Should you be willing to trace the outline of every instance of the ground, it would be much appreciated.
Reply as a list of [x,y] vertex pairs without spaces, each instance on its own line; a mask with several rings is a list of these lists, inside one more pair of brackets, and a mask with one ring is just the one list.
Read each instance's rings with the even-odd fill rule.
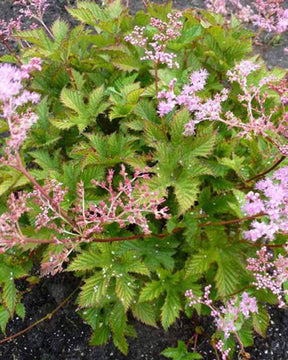
[[[130,341],[129,353],[126,357],[116,349],[111,342],[101,347],[92,347],[88,345],[91,333],[89,328],[76,313],[75,296],[49,320],[43,322],[26,333],[9,342],[0,345],[0,359],[7,360],[104,360],[162,360],[167,359],[159,354],[167,347],[175,346],[178,340],[188,341],[192,336],[195,322],[199,322],[206,330],[209,335],[213,332],[213,326],[210,319],[189,319],[182,317],[166,332],[160,328],[148,327],[133,319],[130,320],[135,327],[138,337]],[[25,296],[24,300],[26,311],[26,317],[24,321],[18,318],[10,322],[7,331],[7,336],[17,333],[55,309],[78,285],[79,280],[70,274],[63,273],[54,277],[44,278]],[[288,329],[288,311],[281,310],[271,307],[269,311],[271,316],[271,324],[268,330],[266,339],[255,335],[255,347],[250,351],[252,360],[288,360],[288,344],[285,340]],[[286,34],[281,42],[277,45],[266,49],[260,46],[254,50],[261,54],[269,67],[278,66],[288,69],[288,56],[283,54],[283,48],[288,46],[288,34]],[[59,16],[67,18],[65,11],[66,0],[51,0],[47,13],[47,21],[50,22]],[[216,356],[210,346],[209,341],[205,336],[199,336],[197,350],[202,354],[204,360],[215,360]],[[7,19],[17,14],[17,7],[13,6],[13,0],[1,0],[0,7],[0,18]],[[204,5],[202,0],[179,0],[174,2],[175,7],[181,8]],[[132,12],[143,8],[142,0],[130,0],[129,6]],[[0,46],[0,52],[4,52],[4,48]]]

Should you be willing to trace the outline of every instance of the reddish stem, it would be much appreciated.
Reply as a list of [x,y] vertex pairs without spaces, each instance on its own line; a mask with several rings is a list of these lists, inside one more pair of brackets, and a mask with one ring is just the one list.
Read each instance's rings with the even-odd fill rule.
[[11,48],[9,44],[6,40],[2,34],[0,34],[0,39],[11,55],[12,54],[13,54],[21,66],[23,64],[19,57],[16,55],[15,51]]
[[258,214],[241,218],[224,221],[213,223],[211,221],[203,224],[198,224],[198,227],[215,226],[231,224],[240,222],[257,218],[266,215],[265,213],[260,213]]
[[247,180],[244,181],[246,182],[250,182],[262,177],[276,168],[276,167],[287,157],[283,156],[279,159],[268,169],[249,179]]

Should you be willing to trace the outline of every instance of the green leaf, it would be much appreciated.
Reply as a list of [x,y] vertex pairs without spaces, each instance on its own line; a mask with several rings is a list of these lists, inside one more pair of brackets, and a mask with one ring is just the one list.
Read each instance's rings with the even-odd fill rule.
[[188,352],[186,344],[182,341],[178,341],[178,344],[177,348],[171,348],[173,347],[167,348],[161,352],[161,355],[163,355],[168,358],[172,358],[174,360],[185,360],[202,359],[202,356],[199,354],[194,352],[192,353]]
[[185,172],[179,176],[175,182],[175,193],[179,206],[179,214],[182,214],[192,206],[197,199],[198,191],[199,193],[199,180],[195,179],[189,177],[189,172]]
[[155,327],[157,327],[155,311],[153,305],[149,303],[145,302],[141,302],[143,303],[136,303],[136,304],[132,306],[132,313],[135,318],[140,321],[147,325]]
[[58,19],[53,23],[53,24],[51,29],[54,36],[54,41],[57,46],[57,47],[61,46],[62,41],[65,39],[68,33],[69,28],[67,23]]
[[101,259],[101,255],[97,254],[94,252],[83,251],[82,253],[77,255],[77,256],[68,267],[67,271],[84,271],[91,270],[96,267],[102,262]]
[[137,105],[134,110],[134,113],[139,116],[142,120],[148,120],[154,123],[159,123],[159,118],[155,109],[155,107],[151,101],[144,99],[143,98]]
[[125,330],[127,326],[127,319],[123,305],[119,302],[117,302],[113,308],[110,313],[109,320],[109,324],[112,330],[113,334],[113,341],[115,346],[122,352],[127,355],[128,351],[128,344],[126,339],[125,338]]
[[9,312],[11,316],[13,315],[16,307],[16,301],[17,303],[16,294],[16,289],[15,284],[13,280],[9,280],[3,284],[3,301],[5,306]]
[[88,307],[98,305],[103,298],[107,293],[107,289],[109,284],[109,280],[107,277],[103,277],[103,272],[98,272],[100,273],[97,273],[91,277],[85,280],[85,284],[81,287],[81,290],[79,300],[79,305],[82,307]]
[[141,63],[137,57],[130,55],[126,54],[128,55],[124,55],[112,60],[112,64],[117,68],[121,70],[130,72],[134,70],[139,70],[140,66],[141,68]]
[[152,146],[150,147],[155,147],[156,144],[160,141],[165,141],[166,139],[165,135],[160,125],[154,123],[149,121],[145,121],[144,124],[145,142],[146,140],[147,145]]
[[194,140],[192,144],[191,143],[190,155],[197,156],[206,157],[212,153],[216,145],[217,139],[217,132],[214,131],[214,132],[198,136],[193,139]]
[[26,318],[25,317],[26,312],[24,304],[22,302],[18,302],[20,303],[17,303],[16,308],[16,314],[22,319]]
[[153,280],[145,285],[140,294],[139,301],[139,302],[143,302],[152,300],[158,298],[163,291],[163,288],[160,281]]
[[[92,25],[90,26],[94,26],[97,24],[97,20],[96,20],[94,15],[93,14],[89,9],[81,8],[73,9],[75,8],[67,8],[67,11],[75,18],[85,24]],[[78,2],[78,6],[79,8],[79,4]]]
[[109,338],[110,330],[108,326],[102,325],[100,328],[100,326],[93,331],[89,344],[93,346],[99,346],[103,345],[108,342]]
[[116,278],[116,287],[115,289],[117,296],[122,303],[124,307],[125,311],[127,311],[129,307],[132,302],[135,295],[134,287],[135,287],[134,283],[134,279],[133,277],[128,275],[129,274],[121,274],[122,276],[119,274]]
[[5,332],[6,326],[9,320],[10,316],[10,315],[6,308],[2,305],[0,305],[0,324],[1,330],[5,335]]
[[91,116],[96,116],[105,110],[108,105],[103,102],[104,91],[104,87],[102,86],[100,87],[95,89],[90,93],[89,98],[89,105],[88,109],[90,113]]
[[179,145],[183,140],[183,133],[185,129],[185,124],[189,122],[190,118],[190,116],[189,112],[187,108],[184,108],[176,113],[174,116],[170,126],[171,128],[171,140],[175,145]]
[[168,290],[164,303],[161,309],[161,322],[165,330],[168,330],[169,326],[179,317],[180,310],[182,309],[180,300],[179,295],[172,289]]
[[266,308],[260,305],[258,305],[258,313],[252,313],[252,321],[253,329],[259,334],[263,337],[265,337],[267,329],[269,325],[269,321],[270,319],[269,314]]
[[237,333],[244,347],[252,346],[253,344],[253,335],[251,327],[251,321],[246,321],[242,327]]
[[236,290],[237,285],[239,281],[239,275],[235,268],[235,260],[233,260],[232,254],[227,254],[220,249],[219,249],[217,253],[217,263],[218,267],[217,272],[215,278],[216,284],[218,291],[219,296],[226,296],[232,293]]
[[54,152],[53,157],[52,156],[47,149],[40,149],[29,153],[34,159],[35,163],[39,165],[43,170],[51,171],[52,170],[59,171],[61,168],[60,163],[60,159],[57,152]]
[[192,258],[187,261],[186,266],[186,273],[187,277],[190,276],[198,274],[204,274],[209,268],[211,264],[215,261],[214,252],[213,250],[209,251],[202,250],[197,254],[193,255]]
[[60,98],[63,104],[70,109],[74,110],[76,113],[81,114],[86,113],[86,107],[83,101],[83,98],[80,92],[75,90],[71,90],[66,88],[63,88],[60,95]]

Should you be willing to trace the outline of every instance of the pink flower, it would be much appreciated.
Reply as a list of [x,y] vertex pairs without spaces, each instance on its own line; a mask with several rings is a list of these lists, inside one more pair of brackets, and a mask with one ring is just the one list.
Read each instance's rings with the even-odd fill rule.
[[185,295],[189,300],[189,306],[195,306],[196,304],[200,304],[208,306],[211,310],[211,316],[213,316],[218,330],[223,331],[224,333],[224,338],[227,339],[231,335],[229,334],[237,331],[236,324],[239,328],[239,320],[242,314],[244,315],[244,318],[248,318],[251,313],[257,313],[258,309],[257,302],[255,297],[250,297],[248,293],[244,292],[241,299],[239,296],[231,299],[223,306],[217,308],[213,305],[212,301],[209,297],[210,295],[211,285],[205,286],[204,297],[199,297],[195,296],[192,290],[186,290]]
[[170,69],[174,67],[178,68],[179,64],[175,60],[177,55],[173,53],[169,53],[166,51],[167,45],[166,46],[167,41],[175,39],[181,35],[179,30],[182,28],[182,22],[178,20],[181,18],[182,14],[178,12],[174,14],[167,14],[168,22],[165,22],[159,19],[151,18],[150,25],[154,27],[158,30],[158,33],[153,35],[152,41],[148,42],[148,38],[144,36],[145,28],[136,26],[131,34],[125,37],[125,41],[129,42],[133,45],[137,45],[145,49],[145,56],[142,57],[141,60],[150,60],[157,64],[166,64]]
[[261,221],[254,220],[251,224],[251,229],[243,232],[244,237],[254,242],[260,239],[266,239],[270,241],[274,241],[275,235],[279,233],[288,234],[288,167],[283,167],[274,172],[271,178],[267,178],[256,183],[255,188],[261,192],[256,193],[254,192],[249,192],[246,197],[246,203],[241,209],[249,215],[254,215],[262,212],[266,214],[266,217]]
[[40,99],[40,95],[34,92],[24,89],[23,80],[29,78],[31,70],[41,70],[41,60],[37,58],[33,58],[28,64],[24,65],[19,69],[12,65],[4,63],[0,65],[0,102],[2,105],[3,117],[7,120],[11,137],[6,140],[5,157],[0,157],[0,162],[9,164],[13,164],[15,159],[15,155],[26,138],[28,130],[38,119],[37,115],[28,108],[22,115],[18,108],[30,102],[35,105]]
[[264,245],[260,250],[256,252],[258,258],[248,258],[247,263],[248,261],[247,269],[251,271],[256,279],[253,284],[257,289],[261,289],[270,290],[273,294],[277,295],[278,301],[278,306],[281,307],[285,306],[284,297],[288,295],[288,290],[283,290],[283,285],[288,279],[288,261],[287,257],[280,255],[273,261],[273,256],[271,252],[270,253]]

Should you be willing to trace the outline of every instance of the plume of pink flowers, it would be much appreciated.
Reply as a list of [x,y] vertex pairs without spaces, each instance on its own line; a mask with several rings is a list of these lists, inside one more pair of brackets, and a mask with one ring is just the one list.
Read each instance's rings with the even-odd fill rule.
[[[275,259],[273,260],[274,256],[264,245],[257,253],[257,258],[248,258],[247,263],[248,261],[247,269],[252,272],[255,279],[253,285],[258,289],[270,290],[274,294],[277,296],[278,301],[278,305],[281,309],[281,307],[285,306],[285,302],[284,297],[288,295],[288,290],[283,290],[283,284],[288,281],[288,258],[284,256],[280,255]],[[287,253],[287,247],[286,250]]]
[[255,188],[259,192],[249,192],[246,197],[246,203],[241,209],[250,216],[260,213],[266,214],[262,221],[255,220],[250,224],[251,229],[243,232],[244,238],[254,242],[258,240],[265,240],[272,241],[275,239],[275,235],[279,233],[288,234],[288,167],[286,166],[275,171],[271,178],[269,177],[256,183]]
[[285,9],[281,6],[284,2],[284,0],[257,0],[251,1],[249,5],[241,3],[241,0],[205,0],[206,7],[213,12],[227,16],[233,9],[233,13],[241,22],[249,22],[263,30],[269,32],[274,32],[278,34],[284,33],[288,28],[288,9]]
[[101,201],[97,204],[91,202],[86,209],[85,203],[83,183],[79,183],[78,190],[78,199],[75,207],[73,211],[76,215],[76,223],[83,230],[82,234],[83,240],[89,239],[93,233],[102,233],[105,225],[112,223],[118,223],[122,228],[130,224],[134,224],[139,226],[146,235],[151,232],[149,228],[146,216],[149,213],[153,213],[156,219],[167,219],[170,217],[168,213],[168,208],[160,205],[166,200],[159,197],[157,192],[150,192],[148,186],[140,181],[142,179],[150,180],[150,175],[144,170],[136,169],[132,179],[129,178],[124,165],[121,165],[121,169],[120,173],[122,180],[116,188],[113,185],[114,172],[111,168],[107,177],[107,181],[99,182],[95,180],[92,181],[93,184],[107,191],[109,199]]
[[185,295],[189,300],[189,306],[194,306],[197,304],[201,304],[207,306],[211,309],[211,315],[214,319],[218,330],[223,331],[225,339],[228,339],[231,333],[235,333],[237,329],[236,328],[236,323],[242,315],[245,319],[249,319],[250,313],[258,313],[258,308],[256,298],[251,296],[247,292],[243,292],[241,298],[240,296],[236,296],[228,301],[225,305],[218,308],[214,306],[212,301],[210,298],[211,285],[206,286],[204,291],[204,295],[200,297],[195,296],[192,290],[187,290]]
[[6,119],[9,127],[10,136],[6,141],[6,147],[4,150],[5,155],[0,158],[0,162],[12,165],[15,161],[15,157],[18,152],[20,147],[26,138],[28,131],[38,118],[36,114],[29,108],[25,112],[21,112],[21,107],[28,103],[37,104],[40,99],[40,95],[34,92],[31,92],[25,89],[23,82],[25,79],[29,79],[30,73],[34,70],[41,71],[41,60],[38,58],[34,58],[27,64],[23,65],[19,68],[5,63],[0,65],[0,102],[2,105],[2,112],[1,116]]
[[133,45],[137,45],[145,49],[145,56],[142,57],[141,60],[150,60],[156,63],[165,64],[171,69],[174,65],[177,69],[180,65],[175,60],[176,54],[167,52],[167,44],[166,44],[169,40],[173,40],[180,36],[181,34],[179,30],[182,28],[182,22],[178,20],[181,18],[182,14],[178,12],[174,14],[167,14],[168,22],[165,22],[159,19],[151,18],[150,25],[158,30],[158,33],[153,35],[152,39],[149,43],[149,39],[145,35],[145,27],[140,27],[136,26],[131,34],[125,37],[125,40]]

